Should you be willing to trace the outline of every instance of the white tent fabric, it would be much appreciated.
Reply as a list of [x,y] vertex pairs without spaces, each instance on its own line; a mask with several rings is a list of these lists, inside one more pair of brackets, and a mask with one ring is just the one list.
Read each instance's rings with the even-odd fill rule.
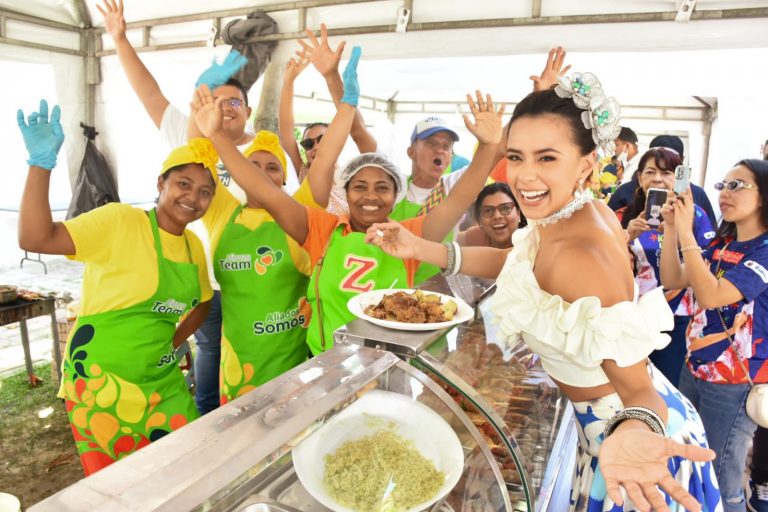
[[[531,88],[527,76],[540,72],[548,48],[560,44],[569,49],[568,61],[577,70],[591,70],[602,79],[605,90],[625,105],[698,106],[693,96],[717,98],[718,106],[710,142],[706,183],[716,182],[735,160],[756,155],[767,135],[764,121],[768,100],[757,85],[768,83],[768,67],[764,65],[768,40],[765,17],[731,19],[618,23],[622,16],[675,12],[680,1],[541,0],[530,3],[501,0],[450,1],[440,0],[413,0],[413,31],[346,35],[347,43],[363,46],[360,74],[363,94],[385,100],[394,96],[396,102],[414,101],[423,103],[424,113],[396,115],[392,126],[383,111],[364,111],[367,122],[373,126],[385,149],[409,172],[405,150],[414,121],[438,108],[429,102],[462,102],[465,93],[480,88],[501,101],[517,101]],[[97,139],[117,173],[121,197],[136,202],[154,197],[154,175],[167,151],[129,86],[114,55],[101,56],[101,81],[96,90],[96,125],[102,136]],[[6,121],[14,118],[16,107],[34,108],[40,95],[52,96],[62,105],[67,136],[65,159],[72,175],[79,167],[83,145],[78,123],[85,117],[85,70],[82,57],[7,45],[0,37],[0,66],[7,67],[2,61],[33,62],[52,68],[54,83],[41,90],[28,85],[29,77],[10,76],[16,88],[5,96],[14,99],[0,111]],[[306,6],[306,25],[315,28],[324,20],[330,28],[375,27],[395,24],[396,11],[404,2],[388,0],[350,5],[333,5],[320,1],[293,2],[273,14],[282,32],[296,32],[299,27],[298,11],[289,5]],[[213,6],[205,0],[130,0],[125,4],[127,21],[158,20],[149,32],[151,46],[204,40],[211,24],[209,17],[179,24],[166,24],[163,18],[209,12]],[[185,110],[195,78],[214,55],[224,55],[229,49],[223,47],[144,52],[140,54],[173,104]],[[702,122],[633,118],[625,121],[647,139],[654,133],[669,132],[685,136],[695,180],[701,182],[706,139]],[[538,4],[541,16],[607,16],[603,23],[465,29],[417,30],[433,22],[529,17]],[[1,8],[71,25],[83,24],[76,0],[30,0],[23,3],[0,0]],[[5,37],[74,49],[79,48],[78,33],[41,27],[8,19]],[[698,1],[695,9],[716,14],[718,9],[766,9],[768,0]],[[296,99],[297,120],[331,119],[333,107],[321,101]],[[296,91],[301,96],[329,97],[322,79],[310,68],[298,79]],[[469,157],[473,144],[456,110],[442,114],[463,134],[457,151]],[[25,155],[14,123],[0,123],[6,140],[15,141],[12,162],[23,162]],[[269,9],[275,2],[219,0],[215,9]],[[291,56],[297,43],[289,39],[280,43],[272,59],[281,63]],[[16,203],[20,186],[12,183],[13,194],[0,190],[0,208]],[[95,0],[84,2],[94,26],[102,25]],[[54,203],[67,201],[67,187],[55,187]],[[135,46],[143,42],[140,28],[128,32]],[[260,83],[250,93],[251,102],[258,102]],[[111,48],[109,36],[102,36],[104,51]]]

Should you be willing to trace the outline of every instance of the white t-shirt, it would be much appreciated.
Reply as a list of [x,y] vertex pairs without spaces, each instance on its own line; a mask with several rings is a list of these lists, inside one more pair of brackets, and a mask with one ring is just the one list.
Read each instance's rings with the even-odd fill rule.
[[[159,129],[161,136],[171,149],[186,144],[188,137],[187,132],[188,116],[169,103],[162,117]],[[188,226],[200,239],[204,246],[211,285],[214,290],[220,290],[220,285],[216,282],[211,261],[211,249],[208,233],[201,220],[198,220]],[[217,166],[220,182],[242,203],[246,203],[246,193],[233,181],[220,160]],[[286,158],[288,168],[285,189],[290,194],[298,190],[299,186],[297,175],[290,159]],[[237,146],[239,151],[243,152],[250,145],[251,139],[247,143]],[[247,131],[252,139],[253,134]]]
[[[406,198],[408,201],[416,204],[424,204],[429,196],[434,187],[430,188],[423,188],[415,185],[412,180],[408,180],[408,188]],[[440,179],[443,183],[446,195],[448,194],[467,170],[469,166],[463,168],[442,176]]]

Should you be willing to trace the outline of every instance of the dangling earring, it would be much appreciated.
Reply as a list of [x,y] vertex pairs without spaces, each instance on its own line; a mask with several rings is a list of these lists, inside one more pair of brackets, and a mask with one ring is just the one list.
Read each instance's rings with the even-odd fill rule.
[[583,199],[585,195],[584,183],[585,179],[580,179],[576,188],[574,191],[574,198],[579,199]]

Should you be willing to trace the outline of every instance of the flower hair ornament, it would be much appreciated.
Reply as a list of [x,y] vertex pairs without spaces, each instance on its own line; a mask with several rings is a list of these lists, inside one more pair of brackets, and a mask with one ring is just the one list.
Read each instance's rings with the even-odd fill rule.
[[582,114],[582,121],[585,127],[592,131],[593,139],[597,145],[601,147],[606,154],[613,154],[615,150],[615,140],[621,131],[620,120],[620,107],[616,99],[606,97],[599,80],[591,73],[574,73],[572,77],[561,76],[555,88],[555,93],[562,98],[572,98],[576,106],[584,110]]

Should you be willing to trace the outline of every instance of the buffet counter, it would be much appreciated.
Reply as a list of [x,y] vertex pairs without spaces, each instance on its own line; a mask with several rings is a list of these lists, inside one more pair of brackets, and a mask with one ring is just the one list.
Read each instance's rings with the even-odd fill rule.
[[[106,468],[33,506],[30,511],[78,511],[82,510],[288,512],[342,510],[328,507],[322,491],[312,486],[306,471],[322,471],[324,464],[323,450],[336,433],[343,433],[341,418],[347,421],[357,405],[367,403],[370,419],[382,413],[389,423],[403,422],[403,436],[421,435],[427,456],[446,474],[445,492],[425,509],[434,512],[481,511],[514,511],[501,469],[478,426],[445,390],[429,377],[390,352],[341,343],[333,349],[309,361]],[[446,443],[428,439],[441,429],[456,441],[458,452],[452,459],[440,453]],[[411,432],[406,431],[415,411],[427,418]],[[369,416],[358,428],[369,428]],[[385,406],[378,407],[376,400],[384,400]],[[316,436],[324,435],[321,443]]]
[[514,510],[535,512],[551,510],[558,511],[567,509],[577,440],[572,407],[544,371],[539,360],[521,341],[511,348],[502,342],[489,310],[489,299],[495,288],[494,283],[461,275],[448,278],[438,275],[422,285],[421,289],[459,297],[475,308],[475,320],[446,329],[418,332],[390,330],[358,318],[336,332],[336,342],[380,348],[396,354],[426,374],[452,397],[482,434],[500,467]]

